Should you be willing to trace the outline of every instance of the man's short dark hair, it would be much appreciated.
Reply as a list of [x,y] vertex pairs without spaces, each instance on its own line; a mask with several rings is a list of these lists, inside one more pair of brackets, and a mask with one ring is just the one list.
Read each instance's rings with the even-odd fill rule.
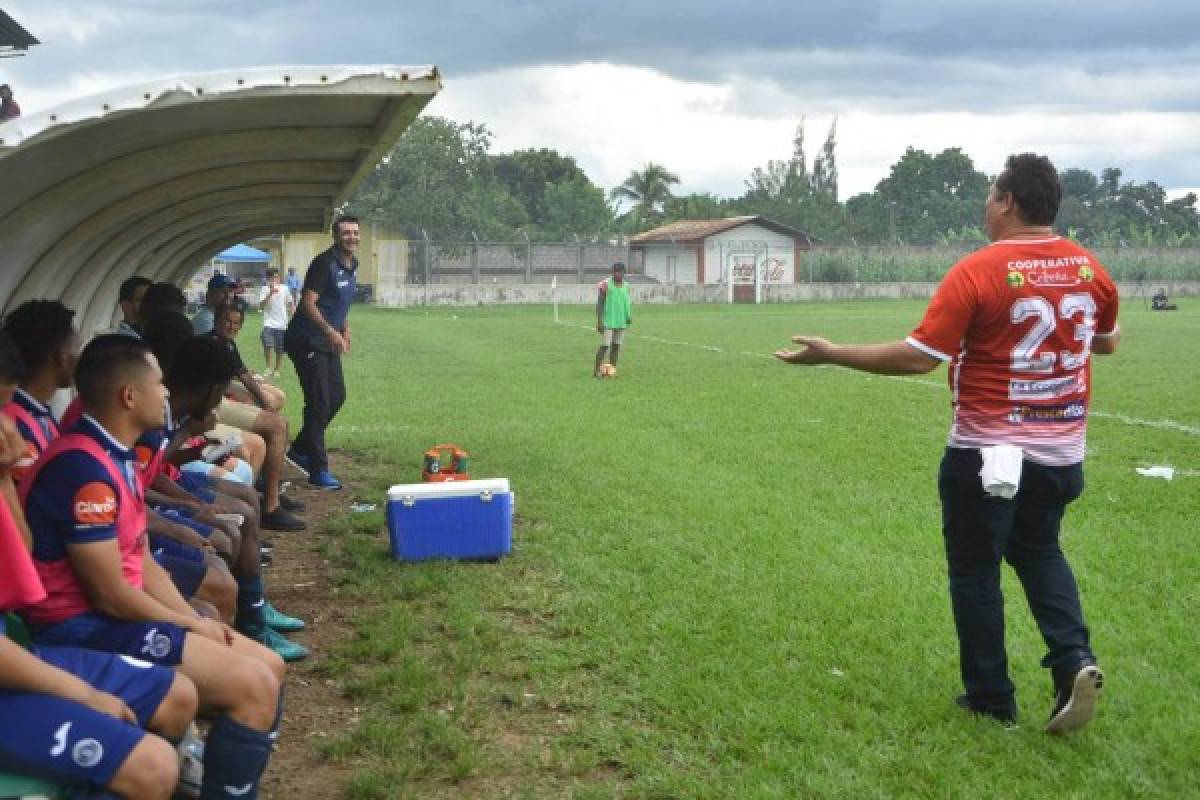
[[202,394],[211,391],[213,387],[225,384],[232,380],[237,371],[230,350],[211,336],[193,336],[180,343],[166,371],[165,379],[168,389],[174,392],[195,393]]
[[622,262],[615,262],[612,266],[612,271],[617,271],[626,272],[626,265]]
[[996,178],[995,187],[1000,193],[1011,193],[1020,211],[1021,220],[1032,225],[1052,225],[1057,215],[1062,196],[1062,186],[1056,169],[1047,157],[1031,153],[1010,155],[1006,162],[1004,171]]
[[25,376],[26,372],[23,360],[19,350],[8,334],[0,330],[0,383],[7,384],[18,384]]
[[133,380],[144,371],[151,369],[148,357],[152,354],[149,346],[141,340],[121,334],[105,334],[94,338],[83,350],[76,371],[75,384],[86,408],[94,408],[106,405],[117,388]]
[[356,216],[350,215],[339,215],[333,222],[331,226],[331,233],[336,238],[339,233],[339,226],[344,223],[350,223],[359,224],[359,220]]
[[272,277],[278,276],[280,274],[278,269],[274,268],[268,268],[265,272],[265,274],[268,279]]
[[142,318],[147,319],[158,310],[167,309],[183,312],[187,307],[187,299],[181,288],[173,284],[160,282],[151,284],[143,298],[141,309]]
[[73,319],[76,313],[57,300],[32,300],[22,304],[8,314],[4,321],[3,329],[10,337],[19,350],[28,371],[39,371],[48,365],[55,350],[66,344],[74,333]]
[[150,347],[158,360],[164,372],[172,362],[180,346],[195,335],[192,324],[184,314],[173,309],[157,309],[146,320],[143,338]]
[[139,276],[135,275],[122,282],[119,289],[119,301],[130,301],[134,300],[138,289],[142,287],[150,287],[154,282],[143,276]]
[[236,313],[242,316],[243,322],[245,318],[244,312],[238,305],[231,303],[220,305],[214,312],[214,323],[222,319],[232,313]]

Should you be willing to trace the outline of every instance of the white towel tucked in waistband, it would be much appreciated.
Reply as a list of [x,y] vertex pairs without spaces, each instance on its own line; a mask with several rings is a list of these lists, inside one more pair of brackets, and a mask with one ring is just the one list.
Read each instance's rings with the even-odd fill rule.
[[994,445],[980,448],[983,463],[980,475],[985,492],[991,496],[1011,499],[1018,491],[1021,476],[1023,453],[1021,448],[1010,445]]

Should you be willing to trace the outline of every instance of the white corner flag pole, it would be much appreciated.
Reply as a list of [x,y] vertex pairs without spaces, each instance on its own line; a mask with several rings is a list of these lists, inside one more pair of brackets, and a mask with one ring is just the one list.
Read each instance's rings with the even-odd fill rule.
[[552,276],[552,298],[554,313],[554,322],[559,324],[559,308],[557,292],[557,276],[556,274]]

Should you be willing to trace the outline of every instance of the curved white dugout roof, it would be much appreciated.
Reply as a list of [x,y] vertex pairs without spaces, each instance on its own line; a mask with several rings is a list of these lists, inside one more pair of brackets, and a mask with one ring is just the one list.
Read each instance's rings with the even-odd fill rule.
[[79,326],[86,335],[112,323],[120,282],[135,274],[182,284],[210,257],[231,244],[264,233],[326,230],[334,211],[386,153],[442,85],[436,67],[355,66],[257,68],[196,74],[161,80],[82,99],[0,125],[0,308],[6,309],[32,298],[59,298],[79,312]]

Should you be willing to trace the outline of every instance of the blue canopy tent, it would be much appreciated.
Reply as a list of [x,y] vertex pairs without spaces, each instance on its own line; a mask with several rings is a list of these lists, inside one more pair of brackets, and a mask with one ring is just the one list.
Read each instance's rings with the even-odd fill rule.
[[237,244],[217,254],[213,260],[228,263],[269,263],[270,257],[268,253],[244,244]]
[[202,284],[206,284],[210,276],[215,272],[223,272],[230,277],[247,283],[252,286],[258,285],[262,277],[262,273],[270,263],[270,253],[239,243],[224,250],[213,256],[210,262],[211,269],[202,271],[193,278],[193,287],[199,296],[203,293]]

